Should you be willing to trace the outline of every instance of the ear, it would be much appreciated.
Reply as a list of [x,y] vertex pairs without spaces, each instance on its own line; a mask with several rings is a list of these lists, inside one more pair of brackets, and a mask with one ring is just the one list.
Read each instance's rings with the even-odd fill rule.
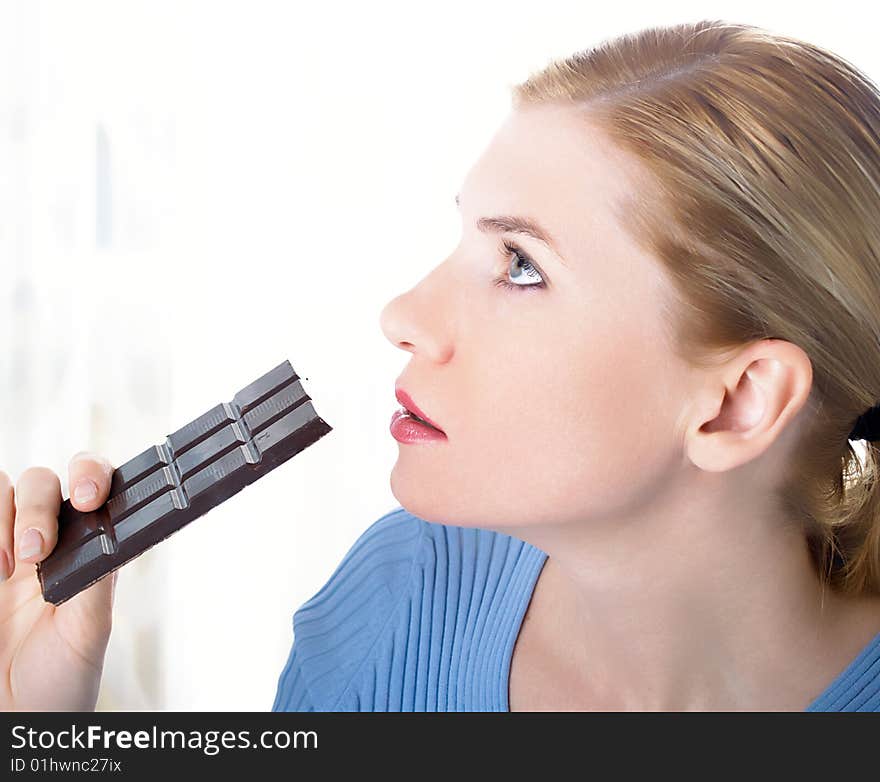
[[713,369],[700,393],[701,399],[693,408],[692,422],[686,433],[686,454],[693,464],[706,471],[724,471],[748,462],[758,457],[773,444],[807,401],[812,385],[812,365],[805,352],[791,342],[777,339],[765,339],[750,344],[721,365]]

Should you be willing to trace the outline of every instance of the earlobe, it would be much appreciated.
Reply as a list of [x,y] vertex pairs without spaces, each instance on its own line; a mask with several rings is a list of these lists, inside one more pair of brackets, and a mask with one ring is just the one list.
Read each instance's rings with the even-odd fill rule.
[[721,408],[716,415],[707,420],[689,435],[687,451],[689,460],[697,467],[708,472],[721,472],[736,466],[744,460],[737,456],[738,449],[735,444],[742,434],[729,424],[731,420],[723,403]]

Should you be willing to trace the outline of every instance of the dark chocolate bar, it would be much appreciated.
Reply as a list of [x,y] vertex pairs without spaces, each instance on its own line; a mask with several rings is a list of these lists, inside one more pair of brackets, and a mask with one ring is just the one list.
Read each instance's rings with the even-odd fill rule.
[[68,499],[61,502],[58,543],[48,557],[36,566],[44,599],[57,606],[188,524],[332,431],[332,427],[319,417],[290,362],[286,361],[238,392],[230,403],[222,403],[167,437],[166,442],[151,447],[114,470],[108,501],[92,512],[79,512]]

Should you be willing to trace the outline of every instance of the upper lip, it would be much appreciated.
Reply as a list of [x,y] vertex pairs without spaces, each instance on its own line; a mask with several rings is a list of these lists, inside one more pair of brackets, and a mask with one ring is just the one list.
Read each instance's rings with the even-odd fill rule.
[[428,423],[435,428],[442,432],[443,430],[417,406],[410,396],[403,388],[396,386],[395,393],[397,400],[409,411]]

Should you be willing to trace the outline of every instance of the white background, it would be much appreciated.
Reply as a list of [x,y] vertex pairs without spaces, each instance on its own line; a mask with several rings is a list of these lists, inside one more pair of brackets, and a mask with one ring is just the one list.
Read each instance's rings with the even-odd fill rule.
[[461,228],[453,200],[466,173],[509,109],[509,87],[548,62],[616,35],[653,25],[716,18],[758,25],[829,47],[877,79],[876,19],[866,18],[870,4],[840,2],[814,9],[799,3],[717,2],[618,3],[485,1],[429,3],[181,2],[0,0],[0,324],[3,414],[0,418],[0,467],[15,480],[28,465],[46,465],[58,472],[67,497],[67,461],[77,450],[96,450],[120,465],[288,358],[333,433],[121,570],[116,613],[98,709],[269,710],[292,640],[291,613],[320,588],[362,530],[397,505],[387,480],[399,448],[388,432],[395,382],[410,356],[384,339],[378,317],[386,302],[415,284],[454,249]]

